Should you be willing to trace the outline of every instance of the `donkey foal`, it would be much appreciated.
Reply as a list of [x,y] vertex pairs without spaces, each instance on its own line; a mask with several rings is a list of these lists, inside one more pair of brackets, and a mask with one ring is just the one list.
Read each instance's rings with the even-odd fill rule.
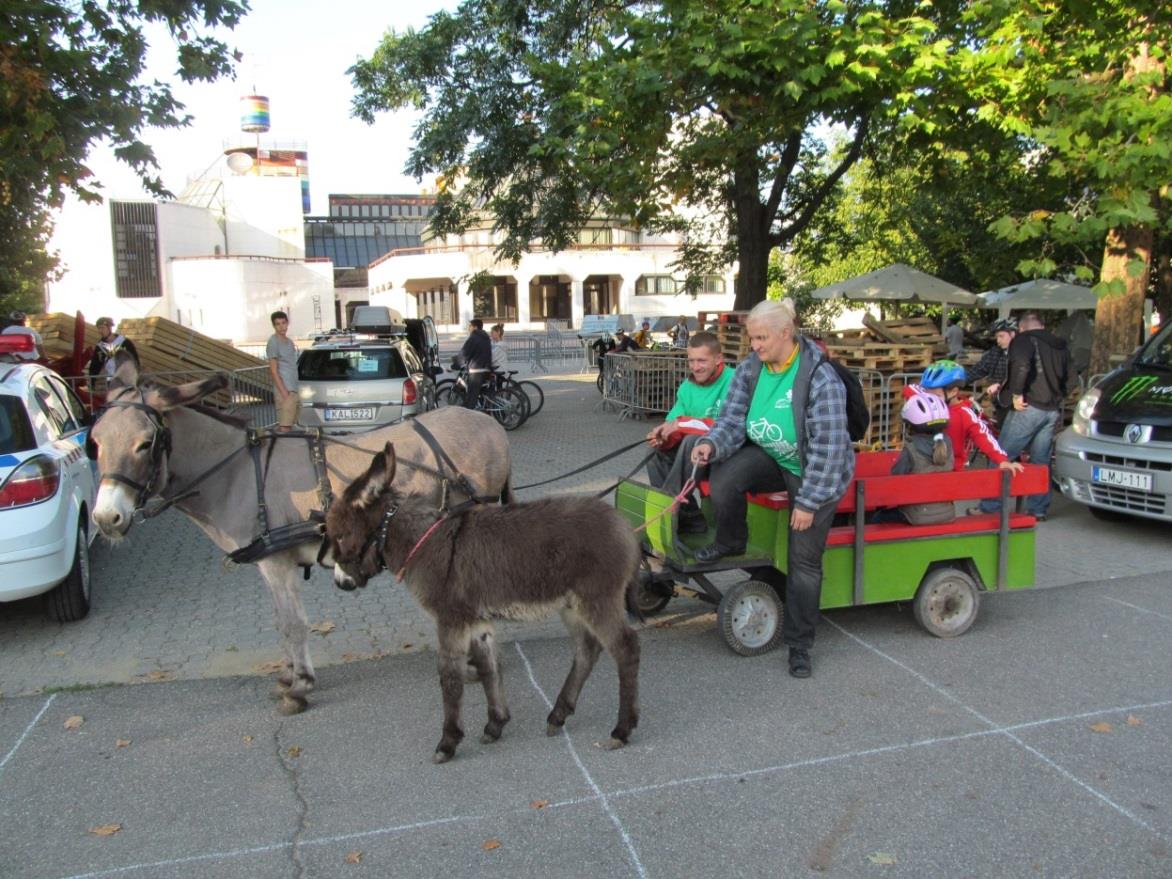
[[436,620],[439,648],[439,674],[444,707],[443,733],[433,758],[438,764],[450,760],[464,735],[460,715],[466,668],[470,661],[479,673],[488,703],[488,720],[480,741],[495,742],[511,716],[504,701],[498,651],[491,620],[539,619],[557,608],[574,641],[575,651],[570,672],[547,719],[547,734],[555,735],[575,709],[583,685],[604,646],[617,663],[619,680],[619,713],[607,749],[625,746],[637,722],[638,636],[627,620],[627,611],[633,609],[640,553],[633,531],[614,509],[595,498],[563,497],[505,506],[477,506],[444,516],[427,500],[404,496],[393,488],[395,452],[389,442],[328,512],[327,530],[335,583],[344,590],[362,586],[385,567],[400,574],[420,604]]

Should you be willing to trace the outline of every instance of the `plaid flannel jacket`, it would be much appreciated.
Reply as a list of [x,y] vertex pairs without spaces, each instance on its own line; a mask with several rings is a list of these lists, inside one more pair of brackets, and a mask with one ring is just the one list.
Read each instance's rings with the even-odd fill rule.
[[987,378],[990,383],[1005,384],[1008,373],[1008,351],[995,344],[986,351],[974,366],[966,367],[966,381],[971,383],[981,378]]
[[[793,504],[813,513],[828,502],[837,502],[845,492],[854,474],[855,457],[847,426],[845,388],[818,348],[802,335],[796,337],[801,348],[798,372],[793,389],[794,417],[803,474],[801,488]],[[753,352],[738,366],[719,418],[710,432],[698,442],[710,442],[714,448],[713,461],[726,460],[746,443],[746,418],[762,365],[757,355]]]

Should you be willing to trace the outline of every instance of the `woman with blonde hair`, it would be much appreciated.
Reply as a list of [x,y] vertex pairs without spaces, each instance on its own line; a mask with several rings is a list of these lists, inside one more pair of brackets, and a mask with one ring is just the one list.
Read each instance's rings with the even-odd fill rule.
[[715,542],[696,551],[695,557],[702,564],[745,552],[748,534],[746,492],[788,491],[790,508],[783,639],[789,647],[789,673],[803,679],[813,673],[810,658],[820,606],[823,553],[837,504],[853,477],[855,460],[847,425],[845,385],[817,346],[798,332],[793,300],[763,301],[753,308],[746,319],[752,352],[739,366],[714,429],[695,443],[691,461],[700,466],[711,464],[710,491],[716,522]]

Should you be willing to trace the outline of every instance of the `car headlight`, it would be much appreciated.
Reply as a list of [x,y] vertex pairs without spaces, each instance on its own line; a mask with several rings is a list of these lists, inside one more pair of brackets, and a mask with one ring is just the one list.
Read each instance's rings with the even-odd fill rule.
[[1091,420],[1096,406],[1101,396],[1100,388],[1092,388],[1081,397],[1076,405],[1072,420],[1071,429],[1079,436],[1089,436],[1091,432]]

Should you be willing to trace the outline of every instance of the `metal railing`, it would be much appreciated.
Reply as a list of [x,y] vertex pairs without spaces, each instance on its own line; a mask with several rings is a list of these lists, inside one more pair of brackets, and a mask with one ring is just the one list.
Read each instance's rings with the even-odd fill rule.
[[674,404],[678,388],[689,375],[685,349],[635,353],[608,353],[603,360],[603,400],[601,406],[618,411],[621,417],[639,417],[646,414],[667,412]]

